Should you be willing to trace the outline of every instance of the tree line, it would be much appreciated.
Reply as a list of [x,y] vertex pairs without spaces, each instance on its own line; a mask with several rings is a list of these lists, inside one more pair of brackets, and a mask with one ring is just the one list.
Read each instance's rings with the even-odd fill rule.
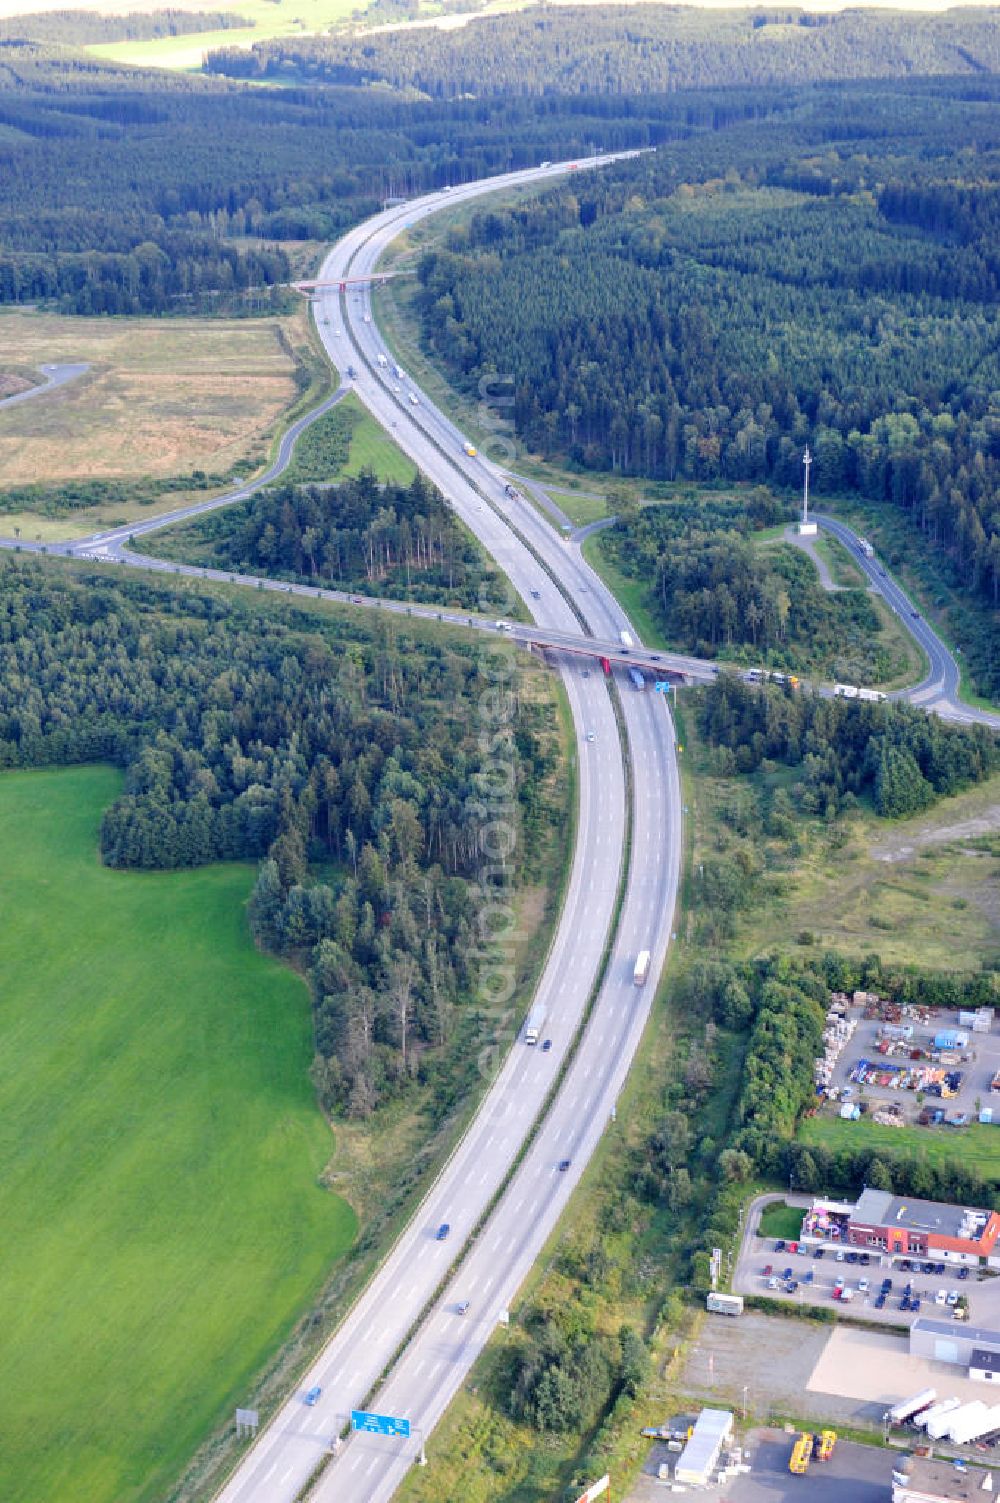
[[450,603],[473,609],[503,600],[503,588],[494,567],[450,511],[439,491],[418,474],[409,486],[379,483],[371,472],[327,486],[281,485],[246,502],[166,531],[154,547],[159,556],[216,567],[421,602]]
[[229,858],[262,863],[250,910],[255,935],[308,973],[313,989],[317,1047],[316,1081],[329,1108],[364,1116],[415,1079],[442,1079],[442,1099],[456,1088],[447,1078],[476,1033],[474,957],[482,951],[478,911],[495,886],[507,896],[534,861],[555,817],[557,742],[542,698],[521,699],[515,679],[508,688],[513,720],[503,734],[513,781],[510,815],[517,838],[505,872],[485,875],[483,807],[493,773],[478,731],[477,705],[484,688],[482,649],[415,636],[387,619],[367,624],[135,580],[63,571],[10,554],[0,560],[0,768],[108,760],[125,769],[125,789],[101,820],[101,856],[111,867],[170,868]]
[[211,31],[253,27],[255,21],[232,11],[185,10],[168,7],[152,11],[110,15],[88,10],[55,10],[17,15],[0,21],[0,41],[26,40],[62,46],[84,46],[90,44],[145,40]]

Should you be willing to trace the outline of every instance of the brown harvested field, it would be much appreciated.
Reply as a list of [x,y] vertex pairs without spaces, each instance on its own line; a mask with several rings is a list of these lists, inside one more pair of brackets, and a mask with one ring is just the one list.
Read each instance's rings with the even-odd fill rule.
[[262,461],[278,418],[296,397],[294,347],[305,343],[305,309],[288,318],[251,320],[88,319],[22,311],[0,313],[0,377],[48,364],[89,362],[91,369],[78,379],[41,397],[0,411],[0,482],[5,486],[83,478],[171,477],[198,469],[224,476],[238,459]]

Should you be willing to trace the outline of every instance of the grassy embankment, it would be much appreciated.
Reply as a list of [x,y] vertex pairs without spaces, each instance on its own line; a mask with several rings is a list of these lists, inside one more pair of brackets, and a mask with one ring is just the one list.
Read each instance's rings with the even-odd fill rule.
[[0,1136],[5,1172],[0,1193],[0,1341],[6,1392],[0,1494],[24,1503],[159,1499],[200,1439],[229,1413],[355,1235],[356,1218],[346,1202],[318,1184],[334,1144],[307,1083],[311,1043],[308,991],[298,976],[251,946],[243,908],[253,877],[245,864],[169,873],[122,873],[100,866],[96,844],[101,810],[122,787],[119,773],[90,767],[0,776],[0,889],[6,921],[2,930]]

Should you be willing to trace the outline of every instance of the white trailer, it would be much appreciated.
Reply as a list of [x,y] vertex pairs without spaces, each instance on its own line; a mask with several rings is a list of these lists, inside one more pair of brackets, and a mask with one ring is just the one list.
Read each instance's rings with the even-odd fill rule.
[[623,630],[619,632],[620,641],[623,647],[629,649],[634,647],[634,640],[628,631]]
[[895,1405],[888,1411],[887,1418],[890,1425],[899,1425],[911,1420],[922,1411],[930,1407],[937,1397],[936,1390],[932,1387],[923,1390],[909,1398],[901,1401]]
[[952,1417],[952,1422],[949,1433],[953,1443],[961,1445],[968,1444],[1000,1427],[1000,1406],[991,1406],[977,1402],[966,1406],[964,1410],[957,1411]]
[[639,954],[636,960],[633,979],[636,986],[641,986],[646,982],[649,972],[651,956],[649,950],[643,950]]
[[929,1439],[938,1440],[951,1436],[953,1428],[960,1434],[969,1420],[976,1421],[985,1411],[987,1406],[980,1400],[964,1403],[959,1403],[958,1407],[948,1412],[931,1418],[927,1423],[926,1430]]
[[931,1421],[960,1407],[960,1400],[953,1397],[938,1402],[914,1417],[913,1424],[919,1428],[926,1428]]

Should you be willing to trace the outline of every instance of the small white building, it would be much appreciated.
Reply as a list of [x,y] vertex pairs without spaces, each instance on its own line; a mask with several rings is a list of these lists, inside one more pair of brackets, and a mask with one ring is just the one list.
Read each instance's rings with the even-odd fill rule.
[[976,1380],[1000,1385],[1000,1352],[977,1347],[972,1352],[969,1361],[969,1378]]
[[733,1428],[733,1412],[705,1408],[699,1415],[691,1436],[678,1459],[675,1471],[675,1482],[697,1486],[707,1486],[716,1470],[721,1452],[731,1437]]

